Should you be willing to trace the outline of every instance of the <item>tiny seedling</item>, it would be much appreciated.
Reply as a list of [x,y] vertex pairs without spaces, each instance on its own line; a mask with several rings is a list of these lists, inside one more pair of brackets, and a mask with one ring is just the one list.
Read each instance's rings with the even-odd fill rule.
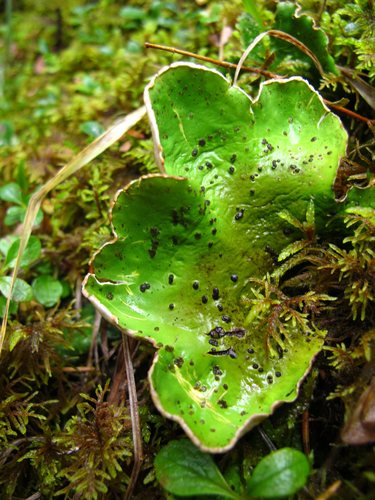
[[232,500],[244,500],[254,498],[284,498],[295,493],[305,485],[310,472],[309,462],[302,452],[289,448],[283,448],[270,454],[261,460],[255,468],[247,484],[242,484],[238,469],[234,473],[236,477],[233,477],[233,468],[229,468],[231,473],[228,478],[230,485],[220,472],[211,455],[206,454],[201,451],[189,441],[182,441],[171,441],[160,451],[155,460],[156,478],[166,491],[178,497],[191,498],[198,496],[213,495],[217,498],[228,498]]

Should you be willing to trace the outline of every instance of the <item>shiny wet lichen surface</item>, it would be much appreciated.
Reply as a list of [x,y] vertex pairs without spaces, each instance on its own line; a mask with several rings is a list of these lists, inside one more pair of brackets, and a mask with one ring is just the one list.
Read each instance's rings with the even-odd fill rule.
[[[290,341],[286,340],[282,349],[273,340],[276,356],[265,349],[265,330],[246,323],[248,308],[244,299],[251,296],[250,277],[260,278],[274,270],[279,250],[302,236],[277,214],[286,207],[298,220],[304,220],[307,207],[313,196],[318,230],[326,225],[328,212],[336,207],[331,189],[339,156],[345,152],[346,135],[338,119],[326,111],[318,96],[305,82],[298,80],[270,83],[264,86],[260,98],[253,104],[246,95],[215,72],[181,65],[162,72],[149,88],[150,117],[154,122],[154,138],[168,175],[151,175],[134,182],[119,193],[112,210],[112,223],[117,240],[104,246],[92,262],[96,274],[87,277],[85,293],[108,319],[140,338],[150,339],[159,350],[150,374],[153,399],[160,410],[180,423],[192,439],[205,450],[216,451],[231,447],[240,434],[266,416],[281,401],[291,401],[296,397],[298,384],[307,372],[314,356],[321,348],[323,340],[296,327],[290,330]],[[327,136],[335,129],[335,141]]]

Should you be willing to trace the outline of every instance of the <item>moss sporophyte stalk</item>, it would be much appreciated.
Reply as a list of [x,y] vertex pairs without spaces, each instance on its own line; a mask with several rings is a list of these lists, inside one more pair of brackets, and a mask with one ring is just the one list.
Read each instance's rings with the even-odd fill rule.
[[[343,213],[358,203],[374,206],[374,196],[371,190],[350,190],[345,205],[336,202],[332,188],[340,158],[346,154],[347,135],[338,117],[329,112],[318,93],[300,77],[262,83],[257,99],[252,100],[240,87],[234,86],[218,72],[195,64],[176,63],[160,71],[147,86],[144,96],[153,135],[156,164],[163,173],[144,176],[128,185],[118,193],[111,210],[114,241],[104,246],[91,262],[95,273],[86,276],[83,293],[107,319],[129,334],[152,342],[158,349],[149,377],[153,401],[163,414],[179,422],[193,441],[206,451],[215,452],[230,449],[242,434],[273,412],[279,404],[295,400],[300,385],[322,345],[325,332],[313,325],[313,316],[332,299],[328,294],[307,292],[293,297],[279,287],[280,274],[270,278],[281,260],[307,250],[316,242],[315,234],[324,237],[332,228],[326,229],[330,212]],[[163,346],[173,346],[173,352]]]

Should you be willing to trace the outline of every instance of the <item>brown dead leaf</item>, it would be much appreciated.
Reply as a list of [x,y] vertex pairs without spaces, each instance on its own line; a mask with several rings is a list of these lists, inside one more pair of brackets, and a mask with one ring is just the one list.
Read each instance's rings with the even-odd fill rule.
[[127,132],[127,135],[136,139],[144,139],[145,137],[144,133],[137,131],[133,129],[132,129]]
[[41,74],[45,72],[46,67],[45,60],[43,55],[39,55],[41,56],[38,56],[34,64],[34,70],[35,74]]
[[119,150],[120,152],[125,153],[129,151],[131,149],[132,145],[131,141],[126,141],[120,146]]
[[341,439],[346,443],[354,445],[365,444],[370,443],[375,441],[375,376],[374,376],[368,388],[363,393],[359,399],[341,433]]

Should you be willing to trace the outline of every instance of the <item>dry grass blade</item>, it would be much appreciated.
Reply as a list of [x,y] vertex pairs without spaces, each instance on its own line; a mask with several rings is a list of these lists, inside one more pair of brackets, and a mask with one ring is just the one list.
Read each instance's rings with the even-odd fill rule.
[[143,106],[128,115],[119,122],[105,132],[90,144],[83,150],[55,175],[50,181],[31,197],[26,214],[16,264],[14,269],[10,291],[7,301],[2,327],[0,333],[0,353],[1,353],[6,331],[7,320],[10,302],[15,281],[23,254],[31,234],[32,228],[42,201],[47,194],[58,185],[92,160],[119,139],[125,133],[137,123],[146,114],[146,108]]
[[138,408],[137,393],[135,383],[132,361],[129,348],[129,344],[127,335],[124,332],[122,336],[123,342],[124,352],[126,372],[128,384],[128,390],[130,405],[130,409],[132,425],[133,442],[134,452],[134,463],[132,472],[125,496],[123,500],[129,500],[134,490],[143,460],[143,454],[140,419]]
[[[145,44],[145,48],[151,48],[168,51],[174,53],[201,60],[220,66],[234,69],[238,68],[236,64],[226,62],[214,59],[204,56],[171,47],[154,44],[146,42]],[[250,72],[264,76],[268,78],[282,78],[277,75],[267,71],[261,68],[251,67],[242,67],[242,70],[245,71]]]
[[301,50],[306,54],[310,56],[321,75],[324,75],[323,69],[319,61],[311,50],[307,47],[301,42],[292,36],[284,32],[277,30],[269,30],[258,35],[248,47],[242,56],[237,66],[233,84],[236,85],[240,71],[244,62],[250,53],[253,49],[266,35],[270,35],[288,42],[294,45]]
[[345,79],[363,98],[375,111],[375,88],[366,82],[356,74],[355,75],[355,71],[348,68],[339,67],[340,70]]

